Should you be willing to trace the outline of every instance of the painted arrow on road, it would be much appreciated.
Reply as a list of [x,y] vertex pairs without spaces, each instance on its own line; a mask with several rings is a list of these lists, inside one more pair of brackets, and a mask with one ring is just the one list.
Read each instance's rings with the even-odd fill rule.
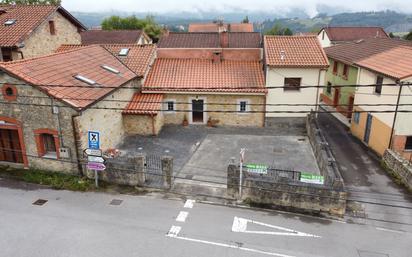
[[[316,235],[305,233],[291,229],[278,226],[276,226],[264,223],[247,219],[236,217],[234,217],[234,219],[232,227],[232,232],[244,233],[257,234],[271,235],[288,236],[309,237],[319,238],[321,237]],[[285,232],[273,231],[260,231],[248,230],[247,227],[248,223],[259,225],[282,231],[284,231]]]

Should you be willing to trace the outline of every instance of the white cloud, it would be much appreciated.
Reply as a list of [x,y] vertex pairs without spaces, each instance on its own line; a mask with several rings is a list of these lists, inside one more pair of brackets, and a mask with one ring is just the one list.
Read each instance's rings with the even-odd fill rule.
[[354,11],[376,11],[390,9],[406,12],[412,12],[412,0],[348,0],[336,2],[328,0],[254,0],[228,0],[224,1],[218,0],[130,0],[91,0],[87,1],[81,0],[63,0],[63,6],[71,11],[89,11],[94,12],[116,10],[123,11],[146,12],[159,12],[161,13],[173,11],[189,11],[204,10],[208,11],[213,10],[222,11],[226,10],[239,9],[254,11],[258,10],[278,12],[290,8],[303,8],[311,16],[317,14],[317,4],[332,5],[336,5],[336,9],[340,7]]

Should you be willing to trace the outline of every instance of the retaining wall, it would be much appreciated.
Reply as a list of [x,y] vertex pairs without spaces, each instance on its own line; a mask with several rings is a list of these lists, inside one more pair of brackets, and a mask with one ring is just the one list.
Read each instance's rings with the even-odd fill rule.
[[389,168],[392,173],[396,176],[399,177],[401,181],[408,189],[412,191],[412,165],[405,159],[401,156],[395,152],[389,149],[387,149],[384,154],[382,159],[387,168]]

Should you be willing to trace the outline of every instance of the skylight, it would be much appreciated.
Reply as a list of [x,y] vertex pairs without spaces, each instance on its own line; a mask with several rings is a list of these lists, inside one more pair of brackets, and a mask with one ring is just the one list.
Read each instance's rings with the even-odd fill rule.
[[94,85],[97,83],[93,80],[92,80],[80,75],[75,75],[77,76],[73,76],[77,79],[81,81],[90,85]]
[[10,26],[16,23],[16,20],[14,19],[9,19],[5,21],[4,25],[9,26]]
[[129,48],[122,48],[119,53],[119,56],[127,56],[129,51]]
[[120,71],[116,69],[106,65],[102,65],[101,67],[106,70],[116,74],[119,74],[120,72]]

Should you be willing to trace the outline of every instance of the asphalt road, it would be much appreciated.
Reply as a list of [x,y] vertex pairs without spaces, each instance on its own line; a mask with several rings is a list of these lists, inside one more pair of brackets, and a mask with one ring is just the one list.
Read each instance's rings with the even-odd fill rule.
[[348,213],[358,218],[352,219],[358,222],[379,226],[383,226],[395,229],[399,229],[406,226],[412,229],[412,195],[405,190],[402,186],[397,185],[380,165],[380,159],[365,146],[362,142],[351,135],[348,128],[330,114],[320,114],[318,119],[321,128],[328,142],[331,147],[343,177],[347,189],[349,193],[349,198],[353,201],[349,201],[349,209],[356,209],[357,213]]
[[[410,242],[412,242],[412,233],[407,231],[393,230],[369,225],[349,224],[345,222],[272,211],[261,211],[198,203],[179,199],[162,199],[161,195],[132,196],[97,193],[81,193],[37,188],[33,186],[27,187],[0,180],[0,256],[9,257],[72,257],[157,256],[177,257],[244,256],[282,256],[311,257],[315,256],[336,257],[367,257],[395,256],[400,257],[410,256]],[[44,205],[39,206],[31,204],[39,198],[48,200]],[[123,200],[119,205],[110,205],[113,199]]]

